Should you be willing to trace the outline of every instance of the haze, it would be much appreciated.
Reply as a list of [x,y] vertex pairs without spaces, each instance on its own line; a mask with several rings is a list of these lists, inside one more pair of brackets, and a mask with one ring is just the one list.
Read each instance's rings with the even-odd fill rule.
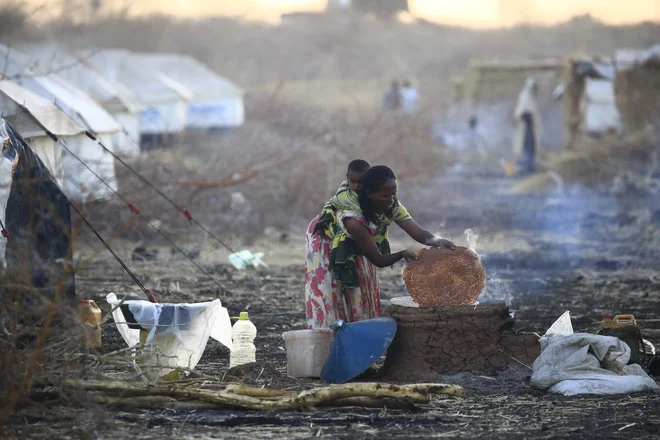
[[[411,12],[413,16],[437,22],[478,28],[505,26],[523,22],[549,24],[565,21],[576,15],[590,14],[595,18],[611,24],[623,24],[644,21],[658,21],[660,17],[660,0],[464,0],[459,2],[440,0],[409,0]],[[238,16],[247,20],[262,21],[277,24],[282,13],[298,11],[321,11],[325,9],[328,0],[170,0],[166,1],[152,0],[103,0],[104,7],[109,10],[117,9],[130,3],[131,15],[147,15],[155,13],[171,14],[183,18],[200,18],[212,15]],[[46,14],[53,14],[52,3],[48,2],[39,14],[41,19]],[[26,0],[33,7],[44,5],[44,0]],[[61,4],[70,7],[70,2],[62,0]],[[78,0],[86,4],[88,0]]]

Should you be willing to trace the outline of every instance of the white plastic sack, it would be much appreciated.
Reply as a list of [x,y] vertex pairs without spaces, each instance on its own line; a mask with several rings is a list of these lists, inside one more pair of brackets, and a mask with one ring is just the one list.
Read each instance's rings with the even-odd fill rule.
[[[205,349],[209,336],[231,349],[231,323],[227,309],[222,306],[219,299],[213,301],[191,304],[177,304],[155,303],[134,300],[124,301],[135,320],[143,328],[149,331],[145,344],[151,344],[159,349],[165,357],[158,360],[158,365],[166,365],[173,368],[180,367],[194,369],[202,355]],[[113,312],[113,318],[122,337],[129,346],[134,346],[140,342],[140,330],[128,328],[126,317],[118,306]],[[121,302],[114,293],[109,293],[106,297],[109,304],[114,308]],[[169,370],[162,370],[159,375],[166,374]]]
[[[605,336],[583,333],[569,334],[567,326],[561,326],[563,331],[550,332],[540,339],[541,353],[533,365],[533,373],[530,381],[532,386],[553,393],[566,395],[589,394],[624,394],[648,390],[660,390],[657,384],[637,365],[626,365],[630,358],[630,347],[616,337]],[[569,319],[566,313],[558,321]]]

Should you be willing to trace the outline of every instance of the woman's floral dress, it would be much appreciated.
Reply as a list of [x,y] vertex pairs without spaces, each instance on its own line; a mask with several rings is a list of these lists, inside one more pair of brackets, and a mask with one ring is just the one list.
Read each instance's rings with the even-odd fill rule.
[[[377,269],[367,258],[361,255],[356,255],[354,261],[359,283],[358,287],[342,288],[330,269],[331,255],[333,247],[333,239],[322,234],[313,234],[314,228],[319,217],[317,216],[309,225],[306,235],[306,262],[305,283],[306,309],[308,321],[308,328],[327,328],[338,319],[351,322],[381,317],[379,281]],[[350,238],[344,227],[343,220],[350,217],[356,218],[368,227],[373,236],[375,228],[369,226],[361,215],[351,212],[338,212],[338,224],[346,235]]]

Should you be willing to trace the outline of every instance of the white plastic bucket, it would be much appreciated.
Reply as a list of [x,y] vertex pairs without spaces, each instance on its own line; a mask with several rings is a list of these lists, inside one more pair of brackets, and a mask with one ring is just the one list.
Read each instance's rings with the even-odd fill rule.
[[284,332],[282,335],[285,341],[285,345],[287,356],[287,375],[294,377],[311,377],[318,378],[327,360],[335,333],[329,329],[309,329],[307,330],[299,330]]

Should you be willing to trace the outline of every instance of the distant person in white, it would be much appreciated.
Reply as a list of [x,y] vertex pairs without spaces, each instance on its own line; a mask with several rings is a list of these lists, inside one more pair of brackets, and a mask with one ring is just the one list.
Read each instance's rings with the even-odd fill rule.
[[411,85],[410,81],[404,81],[402,84],[401,91],[400,91],[402,99],[402,112],[405,114],[412,114],[416,112],[419,98],[419,94],[417,89]]
[[521,176],[528,175],[535,172],[535,166],[536,152],[540,146],[541,134],[542,129],[541,124],[540,112],[538,106],[538,85],[535,79],[531,78],[527,78],[518,98],[518,101],[514,113],[515,127],[513,151],[516,157],[516,174]]

